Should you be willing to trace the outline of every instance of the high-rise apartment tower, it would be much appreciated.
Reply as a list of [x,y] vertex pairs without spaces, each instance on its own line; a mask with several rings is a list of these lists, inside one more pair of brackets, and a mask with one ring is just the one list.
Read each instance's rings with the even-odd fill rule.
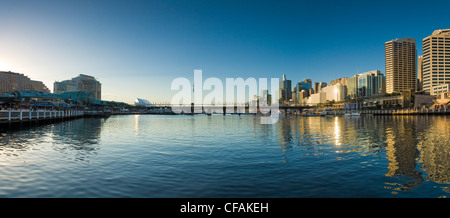
[[389,41],[385,43],[385,63],[386,91],[387,93],[400,92],[407,90],[416,91],[417,65],[417,59],[416,40],[412,38],[403,38]]
[[450,29],[444,29],[440,30],[436,30],[429,36],[423,39],[422,43],[423,49],[423,70],[422,74],[423,78],[423,90],[427,93],[434,95],[433,88],[440,85],[450,83]]

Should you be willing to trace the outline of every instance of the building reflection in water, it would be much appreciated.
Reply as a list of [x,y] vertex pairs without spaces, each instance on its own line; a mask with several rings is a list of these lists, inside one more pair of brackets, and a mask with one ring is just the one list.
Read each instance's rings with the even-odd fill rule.
[[99,148],[98,144],[100,140],[100,135],[104,121],[104,119],[92,118],[86,118],[82,119],[77,119],[50,124],[36,125],[24,125],[10,129],[2,129],[0,137],[0,156],[18,156],[30,150],[37,149],[41,149],[36,147],[50,144],[53,150],[61,152],[65,154],[67,158],[75,160],[88,161],[89,156],[96,154]]
[[280,140],[280,147],[282,151],[282,158],[283,162],[287,162],[288,160],[286,153],[287,149],[290,149],[295,142],[294,141],[295,132],[296,128],[297,127],[294,119],[292,119],[288,116],[284,116],[279,119],[279,122],[277,122],[278,128],[278,132]]
[[[303,117],[289,116],[281,117],[276,125],[261,125],[257,116],[249,122],[236,116],[215,116],[207,118],[191,116],[193,117],[171,117],[171,122],[182,125],[177,141],[182,142],[188,137],[193,145],[198,140],[211,137],[206,130],[212,127],[219,128],[221,132],[226,132],[231,138],[252,135],[266,143],[272,145],[280,146],[282,153],[282,161],[288,162],[291,154],[296,153],[296,158],[303,155],[321,155],[321,159],[334,157],[351,159],[362,162],[373,161],[380,166],[386,166],[380,174],[384,176],[385,188],[395,192],[409,190],[429,181],[441,184],[450,184],[450,133],[449,118],[445,116],[372,116],[350,117],[343,116],[335,117]],[[111,135],[123,134],[123,128],[134,129],[134,135],[143,134],[146,126],[144,117],[134,116],[134,123],[124,119],[110,120],[104,129],[105,119],[92,118],[78,119],[57,123],[12,130],[4,130],[0,132],[0,157],[5,158],[21,155],[40,146],[46,146],[63,154],[68,159],[80,161],[88,161],[97,154],[100,148],[101,136],[102,131]],[[160,132],[161,139],[166,142],[171,139],[162,137],[171,130],[169,124],[165,129],[156,128],[151,130]],[[356,156],[365,157],[357,160]]]
[[421,150],[421,154],[418,162],[422,164],[421,169],[427,174],[426,179],[441,184],[450,184],[450,124],[449,126],[450,119],[446,116],[442,117],[435,117],[423,120],[420,126],[427,126],[428,128],[423,128],[423,134],[419,134],[419,142],[418,146]]
[[424,179],[422,178],[422,174],[417,168],[418,163],[417,160],[420,154],[418,143],[417,134],[421,131],[420,122],[421,119],[416,116],[395,116],[391,118],[391,122],[386,124],[385,130],[387,147],[386,145],[386,154],[388,161],[388,171],[385,175],[389,177],[405,177],[410,179],[405,182],[407,183],[399,184],[386,184],[389,185],[394,185],[394,191],[400,191],[409,190],[412,188],[424,183]]
[[385,188],[392,189],[394,194],[398,191],[407,191],[424,183],[426,179],[441,184],[450,184],[450,131],[449,118],[445,116],[402,116],[336,117],[303,117],[287,116],[280,119],[277,125],[280,144],[285,159],[289,159],[285,149],[300,148],[303,152],[314,148],[315,154],[320,155],[326,152],[342,153],[355,152],[363,156],[370,154],[381,153],[386,154],[386,177],[397,179],[397,183],[387,182]]

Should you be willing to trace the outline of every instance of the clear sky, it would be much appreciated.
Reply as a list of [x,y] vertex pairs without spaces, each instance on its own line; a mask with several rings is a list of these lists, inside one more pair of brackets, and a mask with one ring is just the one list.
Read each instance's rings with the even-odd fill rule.
[[132,102],[137,97],[148,99],[152,102],[169,101],[176,91],[170,91],[171,81],[177,77],[193,78],[194,69],[203,69],[203,78],[218,77],[224,81],[226,77],[281,78],[283,73],[294,82],[308,78],[315,82],[327,81],[373,70],[379,70],[384,74],[384,42],[397,38],[409,37],[417,39],[417,51],[421,54],[422,39],[437,29],[450,28],[450,1],[398,1],[394,0],[358,1],[316,0],[312,1],[216,0],[203,1],[191,0],[155,0],[139,1],[89,0],[59,0],[55,1],[37,0],[0,0],[0,70],[9,70],[24,73],[32,79],[42,81],[53,91],[53,82],[72,78],[81,73],[95,76],[102,84],[102,97],[106,100]]

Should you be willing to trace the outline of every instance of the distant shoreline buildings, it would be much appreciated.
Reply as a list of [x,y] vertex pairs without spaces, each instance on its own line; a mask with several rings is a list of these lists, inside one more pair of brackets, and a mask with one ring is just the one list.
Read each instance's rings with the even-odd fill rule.
[[[450,29],[441,29],[433,32],[433,34],[423,39],[423,55],[417,57],[416,40],[412,38],[407,38],[397,39],[385,42],[385,76],[378,70],[371,71],[355,75],[352,77],[346,77],[333,80],[329,85],[323,82],[314,82],[314,88],[310,79],[305,79],[297,83],[293,88],[293,92],[290,88],[291,81],[286,79],[286,75],[283,75],[283,80],[280,84],[280,97],[279,102],[282,104],[301,104],[310,106],[338,102],[360,102],[372,99],[377,99],[370,102],[396,104],[404,106],[412,105],[411,100],[414,96],[418,99],[429,99],[426,101],[422,101],[422,105],[434,103],[430,100],[433,99],[422,95],[430,95],[437,98],[450,98]],[[289,100],[288,95],[292,92],[292,96]]]
[[[424,99],[432,99],[421,95],[426,95],[442,99],[450,99],[450,29],[435,30],[430,36],[425,37],[422,41],[423,54],[418,57],[416,46],[416,40],[412,38],[397,39],[385,42],[385,76],[378,70],[369,71],[349,77],[343,77],[333,80],[328,84],[324,82],[314,82],[310,79],[305,79],[294,83],[283,74],[283,79],[279,83],[279,103],[283,104],[315,105],[343,102],[367,102],[377,104],[381,102],[405,106],[409,106],[413,97]],[[32,80],[23,74],[6,71],[0,71],[0,95],[6,94],[18,91],[39,91],[51,93],[49,89],[40,81]],[[69,80],[55,81],[53,93],[60,94],[79,91],[92,93],[94,100],[101,102],[101,83],[92,76],[81,74]],[[261,99],[254,95],[252,101],[264,100],[269,102],[272,97],[265,89],[261,95]],[[150,105],[147,101],[139,98],[136,105]],[[424,100],[422,104],[430,104]]]
[[[51,91],[47,88],[43,82],[39,81],[32,80],[27,76],[23,74],[9,71],[0,71],[0,95],[8,94],[17,91],[40,91],[50,93]],[[82,74],[77,75],[79,76],[73,78],[70,80],[66,80],[59,82],[58,81],[54,82],[54,94],[61,94],[65,92],[83,91],[92,93],[95,100],[101,100],[101,83],[91,76]]]
[[101,101],[101,83],[94,78],[94,77],[82,74],[69,80],[54,83],[54,91],[52,94],[43,82],[32,80],[23,74],[7,71],[0,71],[0,104],[5,104],[9,106],[48,107],[56,106],[61,107],[68,107],[68,105],[84,105],[107,106],[122,104],[119,102]]
[[[50,89],[41,81],[32,80],[27,76],[23,74],[9,71],[0,71],[0,95],[8,94],[17,91],[39,91],[46,92],[50,93]],[[93,94],[95,100],[101,100],[102,96],[102,84],[93,77],[85,74],[81,74],[69,80],[65,80],[60,82],[56,81],[53,85],[53,94],[60,94],[66,92],[82,91],[89,92]]]

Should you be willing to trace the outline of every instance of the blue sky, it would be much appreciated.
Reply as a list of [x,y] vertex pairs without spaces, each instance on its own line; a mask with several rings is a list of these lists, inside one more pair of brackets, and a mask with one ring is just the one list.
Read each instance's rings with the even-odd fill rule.
[[418,54],[421,54],[421,40],[435,30],[450,28],[450,3],[446,1],[323,1],[237,1],[233,0],[187,1],[113,1],[87,1],[79,0],[68,1],[0,0],[0,70],[10,70],[24,73],[32,79],[41,80],[52,90],[54,81],[69,79],[81,73],[94,76],[102,82],[102,95],[105,100],[132,102],[137,96],[154,102],[169,101],[176,92],[170,90],[171,81],[178,77],[192,78],[194,69],[203,69],[203,77],[218,77],[225,81],[226,77],[281,78],[283,73],[294,82],[308,78],[316,82],[327,81],[373,70],[379,70],[384,73],[384,43],[395,38],[411,37],[417,40]]

